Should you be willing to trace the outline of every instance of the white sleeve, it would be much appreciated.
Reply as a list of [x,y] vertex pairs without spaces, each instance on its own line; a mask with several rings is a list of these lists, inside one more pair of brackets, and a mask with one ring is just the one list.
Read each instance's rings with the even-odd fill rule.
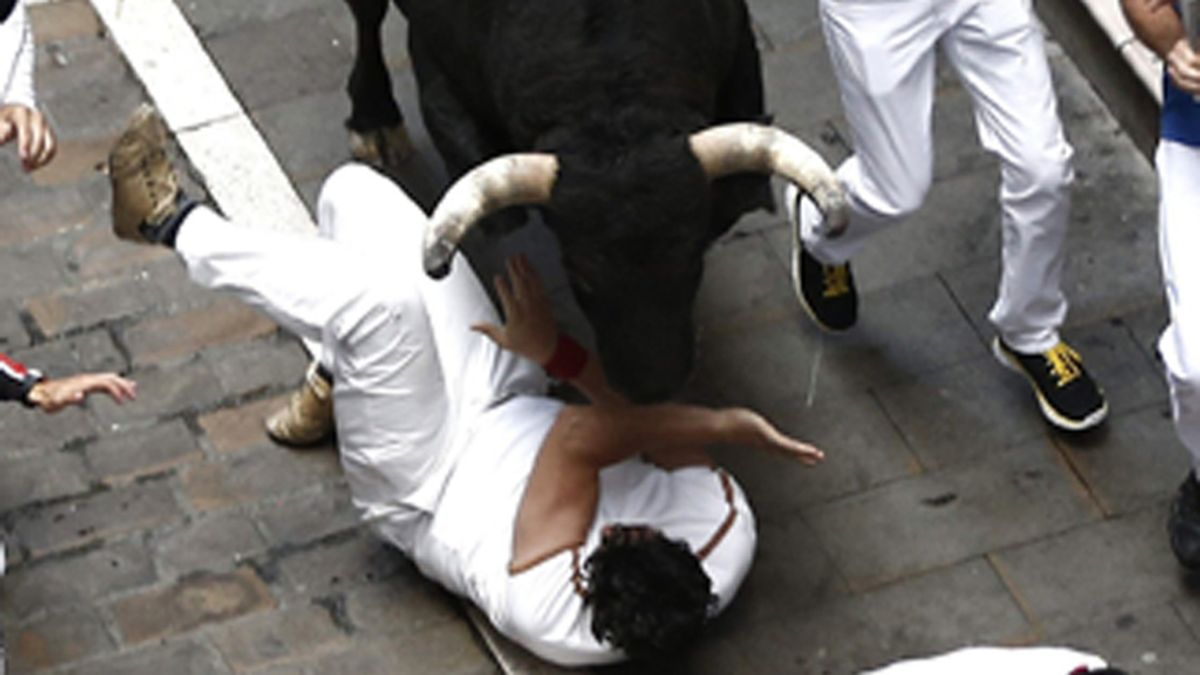
[[34,89],[34,41],[24,2],[18,0],[9,18],[0,25],[0,105],[20,104],[32,108],[36,107],[36,99]]

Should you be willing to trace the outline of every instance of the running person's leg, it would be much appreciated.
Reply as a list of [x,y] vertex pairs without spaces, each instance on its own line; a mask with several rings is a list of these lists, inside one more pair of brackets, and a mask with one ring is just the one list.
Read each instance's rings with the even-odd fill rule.
[[993,347],[1001,362],[1028,377],[1044,417],[1054,425],[1070,430],[1084,430],[1099,424],[1107,415],[1107,404],[1076,352],[1060,340],[1058,330],[1066,316],[1067,303],[1060,287],[1073,172],[1070,163],[1072,151],[1063,134],[1043,39],[1029,0],[978,0],[969,4],[942,40],[943,50],[971,94],[982,145],[1001,159],[1002,272],[997,299],[988,317],[1000,334]]
[[846,189],[850,210],[849,228],[839,238],[825,237],[820,214],[810,199],[795,200],[798,192],[793,186],[785,192],[785,206],[792,225],[793,243],[792,272],[794,289],[804,308],[820,327],[834,331],[849,329],[857,320],[857,294],[848,262],[871,235],[918,209],[930,185],[932,173],[932,143],[931,120],[934,84],[935,46],[939,29],[928,6],[918,3],[867,3],[850,0],[822,0],[820,10],[823,31],[841,94],[842,108],[850,126],[853,154],[836,171]]
[[1200,347],[1200,270],[1191,259],[1191,254],[1200,244],[1200,232],[1195,217],[1200,211],[1200,192],[1194,187],[1200,183],[1200,149],[1165,140],[1160,143],[1156,157],[1160,188],[1159,223],[1159,251],[1171,320],[1158,342],[1170,389],[1174,420],[1178,437],[1191,454],[1192,467],[1172,504],[1169,531],[1172,548],[1181,563],[1191,568],[1200,568],[1200,486],[1195,478],[1200,469]]

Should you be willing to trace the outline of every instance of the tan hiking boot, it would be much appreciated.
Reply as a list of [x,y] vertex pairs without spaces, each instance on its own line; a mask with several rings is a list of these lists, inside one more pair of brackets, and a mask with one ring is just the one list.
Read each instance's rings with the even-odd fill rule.
[[321,442],[332,434],[334,424],[333,415],[332,384],[318,371],[317,364],[314,362],[299,389],[293,394],[284,407],[266,419],[266,429],[269,437],[279,443],[295,447],[311,446]]
[[160,117],[150,105],[144,103],[133,115],[109,155],[108,167],[112,193],[112,222],[114,233],[120,238],[137,243],[157,243],[152,231],[167,221],[175,212],[180,190],[178,180],[166,151],[168,133]]

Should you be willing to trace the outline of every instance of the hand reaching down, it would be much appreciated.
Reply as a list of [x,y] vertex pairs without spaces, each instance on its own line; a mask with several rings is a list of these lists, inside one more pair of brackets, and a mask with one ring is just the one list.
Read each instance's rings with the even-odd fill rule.
[[92,393],[105,393],[120,404],[136,398],[136,383],[113,373],[87,373],[61,378],[44,380],[34,385],[26,397],[29,403],[47,413],[54,413],[70,405],[79,405]]

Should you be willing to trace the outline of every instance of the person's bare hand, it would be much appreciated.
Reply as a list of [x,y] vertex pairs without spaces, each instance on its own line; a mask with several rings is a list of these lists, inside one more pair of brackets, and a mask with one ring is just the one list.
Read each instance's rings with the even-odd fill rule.
[[557,342],[558,330],[555,322],[550,301],[534,268],[524,256],[516,255],[506,261],[507,277],[496,275],[494,282],[505,320],[504,326],[488,323],[473,324],[472,329],[484,334],[501,347],[525,357],[538,364],[543,364],[551,358]]
[[776,429],[772,424],[759,414],[746,408],[735,408],[727,411],[733,423],[735,442],[747,444],[768,451],[781,453],[806,465],[814,465],[824,460],[824,453],[815,446],[790,437]]
[[56,138],[47,120],[40,111],[18,104],[0,106],[0,145],[6,144],[16,139],[18,155],[26,172],[32,171],[43,166],[53,158],[57,150]]
[[113,373],[87,373],[61,378],[44,380],[34,385],[27,397],[29,403],[48,413],[54,413],[68,406],[81,404],[91,393],[105,393],[120,404],[136,398],[136,383]]
[[1200,56],[1191,47],[1186,39],[1179,39],[1166,56],[1166,62],[1168,73],[1177,86],[1182,90],[1193,95],[1200,96]]
[[1173,0],[1144,0],[1144,3],[1147,8],[1153,11],[1157,11],[1172,4]]

